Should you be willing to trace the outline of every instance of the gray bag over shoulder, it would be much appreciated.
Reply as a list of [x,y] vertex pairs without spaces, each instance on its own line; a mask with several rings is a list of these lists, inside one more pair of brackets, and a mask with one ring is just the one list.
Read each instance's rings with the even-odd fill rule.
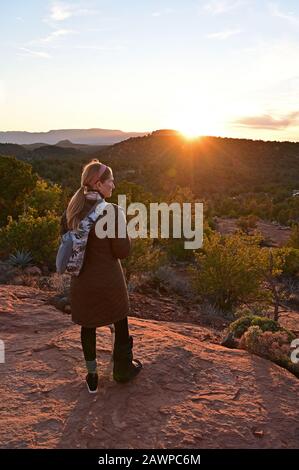
[[89,233],[94,223],[108,204],[104,199],[96,203],[80,223],[77,230],[70,230],[61,236],[61,242],[56,257],[56,271],[58,274],[69,273],[77,276],[79,275],[83,265],[86,246]]

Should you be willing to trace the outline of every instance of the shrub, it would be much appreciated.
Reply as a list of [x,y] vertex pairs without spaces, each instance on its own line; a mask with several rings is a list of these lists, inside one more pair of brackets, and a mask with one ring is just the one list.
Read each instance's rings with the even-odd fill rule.
[[299,248],[292,248],[284,247],[279,250],[283,250],[284,256],[284,261],[282,269],[283,269],[282,274],[290,276],[295,276],[299,274]]
[[290,339],[287,331],[263,331],[259,326],[255,325],[256,326],[250,326],[241,338],[239,345],[242,348],[252,353],[268,359],[281,366],[287,369],[298,377],[299,377],[299,365],[291,362],[290,355],[291,350],[290,345]]
[[194,250],[189,249],[185,249],[184,244],[185,240],[183,239],[177,239],[171,238],[164,244],[166,245],[167,255],[170,261],[174,261],[182,262],[193,261],[194,257]]
[[229,327],[229,331],[233,332],[235,337],[239,338],[252,326],[258,326],[263,332],[268,331],[275,332],[280,331],[284,331],[289,335],[290,339],[294,339],[294,335],[290,332],[279,325],[278,322],[266,317],[262,317],[255,315],[246,315],[248,316],[243,316],[231,323]]
[[259,317],[255,315],[247,315],[239,318],[230,324],[229,330],[234,333],[235,338],[239,338],[252,326],[258,326],[264,331],[278,331],[280,328],[277,322],[266,317]]
[[30,251],[30,252],[35,263],[45,264],[50,268],[55,268],[55,263],[56,253],[58,248],[60,231],[60,224],[59,217],[51,213],[41,217],[35,217],[29,212],[18,217],[18,221],[14,220],[10,216],[8,219],[8,224],[0,229],[0,252],[1,256],[7,256],[11,253],[20,250]]
[[280,266],[280,273],[276,273],[279,274],[293,276],[299,273],[299,249],[294,248],[290,247],[282,247],[274,250],[273,253],[274,265]]
[[191,286],[190,280],[184,276],[183,277],[174,269],[166,265],[162,265],[156,270],[154,274],[154,280],[158,285],[162,285],[168,289],[166,290],[172,291],[186,298],[191,299],[195,296]]
[[149,238],[144,239],[140,238],[132,239],[132,247],[131,251],[130,256],[122,260],[122,264],[125,270],[127,281],[131,280],[130,279],[131,275],[143,272],[154,272],[160,266],[165,263],[166,257],[159,248],[154,246],[154,240]]
[[246,316],[251,316],[253,315],[261,317],[268,317],[269,315],[269,306],[260,302],[256,302],[258,303],[254,303],[250,304],[250,308],[247,306],[241,306],[237,308],[234,312],[235,319],[240,318]]
[[231,310],[240,302],[259,298],[261,299],[265,298],[265,293],[260,289],[260,285],[263,278],[263,273],[261,269],[261,264],[265,261],[261,256],[261,251],[258,245],[260,236],[249,236],[239,233],[226,237],[214,232],[204,237],[203,247],[200,252],[195,254],[196,267],[191,269],[194,281],[194,286],[198,293],[201,297],[224,311]]

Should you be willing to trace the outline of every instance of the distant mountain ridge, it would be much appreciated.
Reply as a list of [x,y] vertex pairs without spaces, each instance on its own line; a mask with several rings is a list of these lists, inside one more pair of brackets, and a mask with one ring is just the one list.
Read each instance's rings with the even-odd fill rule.
[[89,155],[97,154],[102,150],[110,146],[108,145],[96,145],[74,144],[68,141],[63,141],[53,145],[40,143],[32,144],[25,144],[21,145],[17,144],[6,144],[0,143],[0,155],[14,156],[19,159],[29,161],[39,159],[58,159],[60,160],[64,158],[83,158]]
[[[97,145],[81,144],[77,144],[72,142],[67,139],[60,141],[53,145],[54,146],[49,146],[48,144],[40,143],[28,144],[24,144],[21,146],[25,149],[30,151],[38,149],[44,149],[50,147],[57,147],[67,149],[74,149],[79,150],[87,154],[91,154],[101,150],[105,148],[110,145]],[[6,145],[17,145],[15,144],[1,144],[0,142],[0,152],[1,150],[1,146]]]
[[129,138],[143,136],[147,134],[147,132],[126,132],[119,130],[115,130],[94,128],[92,129],[69,129],[51,130],[47,132],[8,131],[0,131],[0,143],[9,143],[22,145],[23,144],[33,144],[38,142],[50,145],[54,145],[59,142],[68,140],[75,144],[96,145],[109,145],[120,142]]

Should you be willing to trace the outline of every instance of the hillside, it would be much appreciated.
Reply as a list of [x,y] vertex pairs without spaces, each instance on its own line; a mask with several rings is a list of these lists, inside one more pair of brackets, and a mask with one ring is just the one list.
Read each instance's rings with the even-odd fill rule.
[[0,155],[15,156],[16,158],[30,162],[30,163],[36,160],[56,160],[71,159],[86,158],[86,152],[80,151],[82,150],[75,147],[61,147],[57,145],[38,144],[31,146],[25,146],[14,144],[0,144]]
[[[78,146],[72,147],[70,143],[61,143],[62,147],[58,145],[44,146],[31,148],[9,144],[0,144],[0,155],[10,155],[30,161],[39,175],[61,184],[59,165],[66,165],[63,173],[68,173],[67,164],[72,175],[79,180],[82,165],[94,157],[112,166],[116,177],[120,177],[141,185],[148,191],[167,194],[178,185],[190,188],[196,197],[209,197],[213,195],[237,195],[241,193],[272,193],[283,191],[291,195],[293,189],[298,189],[299,173],[299,143],[283,142],[270,142],[212,137],[204,137],[190,141],[174,131],[170,132],[157,131],[147,136],[130,138],[122,142],[92,151],[95,147]],[[58,173],[55,180],[55,168]]]
[[253,214],[262,220],[276,221],[283,225],[291,225],[299,222],[299,198],[293,195],[298,190],[299,174],[299,143],[283,142],[271,142],[211,137],[204,137],[189,141],[177,132],[169,131],[156,131],[147,136],[132,138],[111,146],[94,146],[76,145],[71,142],[60,141],[61,147],[57,145],[36,146],[32,148],[10,144],[0,144],[0,155],[11,155],[30,163],[34,172],[51,182],[60,184],[63,188],[67,199],[77,190],[81,175],[82,167],[94,157],[112,167],[116,184],[113,202],[117,202],[117,193],[132,193],[133,200],[142,202],[146,199],[153,201],[172,199],[179,188],[186,188],[185,200],[197,199],[204,202],[206,217],[223,216],[230,219]]
[[143,361],[144,369],[133,382],[123,385],[113,382],[108,368],[111,351],[110,331],[106,328],[98,329],[97,346],[100,375],[100,390],[95,396],[89,395],[84,382],[85,373],[80,342],[79,327],[71,323],[70,318],[47,304],[48,294],[32,287],[0,286],[0,317],[1,335],[6,347],[6,364],[0,364],[1,376],[1,401],[0,448],[7,448],[186,448],[297,448],[299,443],[298,427],[297,380],[292,374],[268,361],[240,350],[228,350],[211,341],[210,329],[190,323],[148,320],[130,317],[130,328],[135,340],[135,356]]
[[277,188],[297,189],[299,178],[299,143],[283,142],[271,142],[215,137],[204,137],[189,141],[178,133],[157,131],[149,135],[137,138],[132,138],[103,150],[98,156],[117,170],[134,169],[136,174],[129,179],[143,185],[150,190],[167,192],[177,185],[189,187],[196,196],[210,195],[214,193],[235,195],[244,192],[272,191]]

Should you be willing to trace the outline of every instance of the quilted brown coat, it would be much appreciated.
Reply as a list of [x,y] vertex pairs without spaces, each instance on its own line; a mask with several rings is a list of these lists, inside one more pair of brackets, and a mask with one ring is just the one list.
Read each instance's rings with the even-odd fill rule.
[[[70,297],[72,320],[75,323],[85,327],[98,327],[111,324],[124,318],[129,314],[130,308],[126,282],[120,260],[128,256],[131,248],[131,242],[127,232],[126,238],[98,238],[95,233],[95,223],[89,233],[85,253],[84,263],[79,276],[72,276],[71,280]],[[96,201],[86,199],[84,207],[80,215],[80,219],[84,218]],[[115,212],[115,221],[116,225],[115,229],[116,237],[118,232],[118,222],[121,209],[117,205],[113,204]],[[67,231],[66,213],[64,212],[61,221],[61,235]],[[106,215],[104,211],[102,216]]]

